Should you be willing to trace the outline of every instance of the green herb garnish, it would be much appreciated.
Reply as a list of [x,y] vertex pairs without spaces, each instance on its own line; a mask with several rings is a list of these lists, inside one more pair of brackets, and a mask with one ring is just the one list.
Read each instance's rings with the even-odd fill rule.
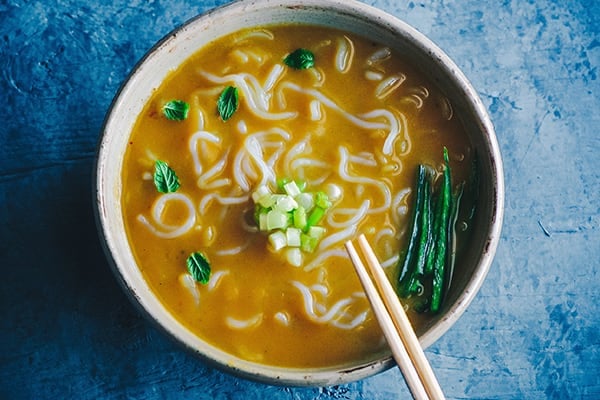
[[170,168],[166,162],[160,160],[156,160],[155,165],[154,179],[154,183],[157,189],[161,193],[165,193],[176,192],[180,185],[179,180],[176,174],[172,168]]
[[211,272],[211,268],[208,260],[205,255],[200,252],[194,252],[187,258],[186,262],[188,271],[197,282],[204,284],[208,283],[210,276]]
[[286,56],[283,61],[288,66],[295,69],[306,69],[310,68],[314,66],[314,54],[310,51],[306,49],[300,48],[294,51]]
[[184,101],[180,100],[171,100],[164,105],[162,109],[164,115],[167,119],[177,121],[181,121],[186,119],[188,115],[189,109],[190,108],[188,103]]
[[222,120],[226,121],[231,118],[231,117],[238,108],[238,88],[231,86],[227,86],[220,95],[217,102],[217,110]]

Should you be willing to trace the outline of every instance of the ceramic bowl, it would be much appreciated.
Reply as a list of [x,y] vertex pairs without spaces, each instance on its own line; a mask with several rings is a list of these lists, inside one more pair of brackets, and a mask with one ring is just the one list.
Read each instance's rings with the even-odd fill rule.
[[431,345],[453,325],[476,295],[489,269],[499,240],[503,211],[504,185],[500,153],[492,124],[476,92],[463,74],[450,58],[431,41],[406,23],[373,7],[351,0],[245,0],[225,5],[193,19],[171,32],[152,48],[136,66],[115,97],[106,118],[98,150],[95,180],[96,213],[100,235],[112,268],[125,291],[144,314],[169,336],[210,364],[238,376],[271,384],[302,386],[325,386],[358,380],[386,370],[395,364],[389,356],[351,365],[320,369],[298,369],[267,366],[239,359],[204,342],[181,325],[158,300],[142,277],[128,243],[120,204],[121,192],[121,169],[129,134],[137,117],[154,90],[170,72],[205,44],[221,36],[247,27],[275,23],[295,23],[318,24],[354,32],[397,50],[411,60],[441,88],[463,120],[466,129],[479,156],[481,181],[478,211],[472,242],[462,262],[463,274],[453,281],[454,288],[446,300],[443,310],[418,333],[423,348]]

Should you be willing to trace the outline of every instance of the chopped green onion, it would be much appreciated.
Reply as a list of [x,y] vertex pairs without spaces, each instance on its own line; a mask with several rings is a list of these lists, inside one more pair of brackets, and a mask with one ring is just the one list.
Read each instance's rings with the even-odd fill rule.
[[270,243],[274,251],[278,251],[286,247],[287,242],[285,233],[279,230],[272,233],[268,236],[269,243]]
[[264,213],[259,213],[258,218],[259,231],[266,231],[268,230],[267,219],[267,214],[266,212]]
[[289,212],[294,210],[294,209],[298,208],[298,204],[292,197],[288,196],[281,196],[283,197],[278,198],[277,202],[275,203],[274,208],[283,212]]
[[292,211],[292,218],[294,227],[302,230],[306,227],[307,223],[307,218],[306,209],[300,206],[299,207]]
[[322,208],[326,210],[326,209],[330,208],[332,204],[329,199],[327,194],[323,192],[317,192],[315,195],[315,203],[317,206]]
[[259,230],[268,234],[268,240],[271,247],[276,253],[285,249],[286,260],[291,264],[298,266],[302,263],[301,251],[312,253],[326,232],[325,228],[318,225],[332,204],[327,194],[321,191],[313,193],[304,192],[305,182],[286,179],[279,179],[276,186],[282,193],[273,193],[267,185],[260,186],[253,192],[251,197],[255,203],[254,218]]
[[287,183],[283,186],[284,190],[288,196],[295,197],[301,193],[301,191],[295,181],[292,181]]
[[318,239],[314,237],[309,236],[308,234],[302,233],[301,236],[301,250],[305,252],[312,253],[318,244]]
[[286,178],[279,178],[281,179],[277,179],[277,187],[280,191],[284,191],[284,185],[290,182],[290,179]]
[[309,211],[313,208],[314,204],[314,200],[312,195],[309,193],[301,193],[295,197],[296,202],[298,203],[299,207],[301,207],[307,211]]
[[324,216],[326,210],[320,207],[314,207],[314,208],[309,215],[307,221],[307,226],[310,227],[318,224]]
[[300,267],[302,264],[302,254],[300,249],[298,248],[288,248],[286,251],[286,259],[290,265],[294,266],[295,267]]
[[279,229],[283,229],[287,227],[288,223],[288,217],[287,213],[274,209],[268,212],[266,218],[266,226],[268,231]]
[[[277,186],[280,191],[285,191],[285,190],[284,186],[289,183],[293,181],[292,180],[288,178],[282,178],[277,180]],[[293,180],[300,192],[304,192],[307,186],[306,181],[302,180]]]
[[265,200],[269,195],[270,197],[271,193],[268,187],[269,186],[263,185],[256,189],[252,194],[252,198],[255,203],[260,203],[260,200],[264,198]]
[[319,240],[323,238],[326,232],[325,228],[321,226],[311,226],[306,232],[309,236]]
[[318,226],[311,226],[306,233],[301,233],[301,249],[306,252],[313,252],[321,239],[325,235],[326,231],[324,227]]
[[286,230],[286,234],[287,246],[292,247],[300,247],[301,243],[301,235],[302,231],[297,228],[291,227]]

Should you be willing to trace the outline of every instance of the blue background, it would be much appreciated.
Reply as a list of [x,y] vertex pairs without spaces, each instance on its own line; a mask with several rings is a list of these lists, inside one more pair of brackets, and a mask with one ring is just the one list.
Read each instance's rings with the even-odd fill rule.
[[[103,118],[117,89],[138,59],[159,39],[185,20],[225,2],[176,0],[52,1],[0,0],[0,399],[177,399],[208,398],[239,399],[374,399],[409,398],[409,393],[397,368],[355,383],[325,389],[271,387],[234,378],[210,368],[185,353],[138,314],[118,286],[101,251],[92,212],[92,167]],[[477,89],[494,122],[504,160],[507,198],[504,228],[495,260],[481,291],[458,323],[426,352],[449,399],[600,399],[600,308],[599,304],[600,218],[600,112],[600,5],[599,1],[425,0],[421,2],[370,0],[371,4],[403,19],[428,36],[455,60]]]

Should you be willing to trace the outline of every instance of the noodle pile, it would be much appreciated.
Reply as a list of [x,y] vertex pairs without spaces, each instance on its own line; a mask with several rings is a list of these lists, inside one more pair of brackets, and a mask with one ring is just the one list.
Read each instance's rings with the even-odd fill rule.
[[[220,296],[218,302],[225,303],[221,311],[210,310],[210,318],[219,318],[214,330],[225,327],[233,332],[257,332],[261,329],[298,329],[298,323],[327,327],[335,332],[368,330],[375,331],[367,337],[380,337],[361,287],[354,277],[340,290],[332,278],[352,274],[352,267],[342,244],[360,232],[366,234],[391,277],[398,262],[411,179],[402,177],[406,162],[414,147],[407,109],[419,112],[433,96],[424,85],[410,83],[408,75],[391,64],[392,52],[388,47],[365,47],[353,36],[337,32],[311,46],[317,57],[315,67],[304,71],[293,71],[282,62],[285,52],[274,50],[280,30],[258,29],[237,34],[219,53],[222,63],[196,63],[186,87],[191,116],[185,123],[164,123],[165,129],[185,130],[177,151],[163,154],[160,146],[152,145],[137,154],[137,178],[145,188],[150,186],[151,166],[157,158],[165,158],[184,179],[177,193],[146,194],[134,197],[148,199],[145,205],[131,208],[135,214],[128,229],[130,237],[143,236],[140,242],[175,243],[180,239],[182,244],[168,251],[181,259],[180,250],[193,251],[192,244],[209,256],[213,270],[209,283],[200,286],[181,265],[159,270],[147,269],[157,282],[167,282],[166,271],[175,271],[176,284],[184,293],[170,296],[192,304],[198,315],[203,315],[212,296]],[[272,280],[286,281],[276,289],[266,287],[255,290],[249,300],[244,300],[246,288],[240,285],[240,270],[273,255],[259,255],[268,249],[253,220],[254,205],[250,194],[263,184],[275,189],[280,178],[304,181],[310,191],[323,190],[334,204],[320,223],[327,231],[313,254],[307,254],[301,266],[275,265]],[[215,114],[215,99],[229,85],[239,90],[239,111],[224,123]],[[347,103],[348,92],[339,88],[344,79],[362,79],[367,87],[353,102]],[[262,360],[261,345],[243,344],[222,345],[249,358]],[[442,104],[443,115],[452,115],[448,102]],[[157,135],[156,142],[166,145],[176,139],[165,139]],[[368,106],[362,106],[361,96],[370,96]],[[157,264],[173,264],[166,256]],[[154,107],[167,98],[154,99]],[[272,308],[263,305],[279,301]],[[200,318],[196,325],[207,324]],[[243,302],[244,310],[235,307]],[[381,346],[380,340],[370,348]]]

